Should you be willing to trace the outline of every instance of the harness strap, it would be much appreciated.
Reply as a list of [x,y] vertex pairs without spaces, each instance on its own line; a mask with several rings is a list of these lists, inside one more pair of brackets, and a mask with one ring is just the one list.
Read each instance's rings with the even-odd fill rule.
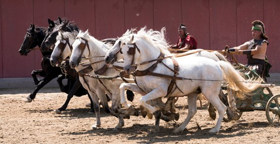
[[136,76],[133,77],[135,78],[133,78],[135,83],[140,90],[144,93],[146,94],[146,93],[138,84],[136,78]]
[[111,96],[112,94],[106,86],[102,81],[100,78],[99,79],[97,74],[97,78],[100,83],[106,90]]
[[83,76],[88,73],[92,71],[93,70],[91,66],[90,65],[76,72],[81,76]]
[[82,76],[83,79],[89,90],[92,91],[89,85],[84,76]]
[[108,68],[107,65],[104,65],[103,67],[96,71],[95,72],[94,70],[95,74],[101,75],[106,72]]
[[[186,78],[177,77],[179,69],[179,65],[177,61],[174,57],[171,57],[171,58],[173,62],[173,66],[174,68],[172,69],[168,66],[162,62],[162,57],[165,58],[163,53],[161,53],[158,58],[158,61],[152,65],[147,69],[143,71],[136,70],[136,71],[131,74],[134,76],[134,80],[139,89],[146,93],[143,89],[139,87],[136,80],[136,76],[143,76],[148,75],[162,77],[166,78],[170,78],[171,80],[170,84],[169,84],[166,97],[167,97],[176,90],[177,87],[181,93],[182,92],[184,94],[179,88],[176,83],[176,80],[181,80]],[[153,72],[157,66],[158,64],[159,63],[163,64],[163,65],[174,73],[173,76],[157,73],[155,73]],[[174,88],[175,85],[175,90]]]
[[[172,57],[173,65],[174,69],[172,70],[174,73],[171,81],[168,87],[167,94],[165,97],[167,97],[171,95],[176,89],[177,87],[179,90],[179,91],[183,93],[184,94],[180,89],[179,88],[176,83],[176,77],[178,73],[179,69],[179,65],[176,59]],[[167,67],[168,66],[164,64],[165,66],[170,69],[169,67]],[[173,89],[174,87],[175,85],[175,89]]]

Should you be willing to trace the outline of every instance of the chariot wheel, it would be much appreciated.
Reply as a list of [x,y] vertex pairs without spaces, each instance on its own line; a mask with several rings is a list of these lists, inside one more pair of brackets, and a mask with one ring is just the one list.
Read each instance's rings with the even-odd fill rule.
[[238,111],[237,111],[234,117],[232,117],[230,116],[230,112],[228,108],[226,112],[226,113],[223,118],[223,121],[228,122],[230,122],[232,120],[239,120],[241,117],[243,113],[244,112]]
[[[227,99],[228,95],[227,91],[221,91],[220,94],[220,98],[222,101],[227,107],[226,113],[225,114],[223,118],[223,121],[228,122],[232,120],[239,120],[241,117],[243,112],[242,112],[238,110],[237,111],[235,114],[231,114],[231,111],[229,109],[228,97]],[[234,115],[233,117],[231,116]]]
[[[223,121],[228,122],[232,120],[236,120],[240,119],[241,115],[242,117],[242,113],[241,111],[237,111],[234,116],[235,117],[232,117],[230,116],[234,114],[230,114],[229,106],[228,101],[228,93],[225,91],[221,90],[219,96],[222,102],[226,105],[227,109],[225,114],[223,118]],[[209,107],[208,111],[210,116],[214,121],[216,117],[215,108],[213,107],[214,106],[210,104]]]
[[280,95],[274,95],[276,96],[272,96],[268,101],[266,105],[266,109],[265,107],[266,112],[266,116],[269,123],[272,124],[275,122],[280,122]]

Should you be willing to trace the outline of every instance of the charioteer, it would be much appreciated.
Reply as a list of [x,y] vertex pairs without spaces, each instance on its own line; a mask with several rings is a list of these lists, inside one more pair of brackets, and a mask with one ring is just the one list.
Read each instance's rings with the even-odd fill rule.
[[197,42],[194,38],[193,36],[188,33],[187,32],[186,26],[183,24],[181,24],[178,29],[179,39],[178,37],[177,43],[169,48],[170,51],[173,52],[177,53],[184,52],[188,50],[192,50],[197,48]]
[[271,66],[268,62],[266,55],[267,48],[269,43],[268,42],[268,37],[265,33],[265,26],[263,22],[259,20],[256,20],[252,22],[252,35],[253,39],[249,41],[248,41],[241,45],[236,47],[230,48],[228,50],[229,52],[237,54],[242,54],[247,55],[247,59],[248,59],[247,65],[246,65],[249,69],[254,70],[265,80],[263,81],[267,81],[266,77],[269,77],[269,70]]

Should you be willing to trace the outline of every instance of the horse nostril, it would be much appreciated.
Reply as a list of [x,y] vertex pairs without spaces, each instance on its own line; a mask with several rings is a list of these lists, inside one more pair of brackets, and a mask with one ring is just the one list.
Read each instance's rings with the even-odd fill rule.
[[109,63],[109,57],[106,57],[105,60],[106,63]]

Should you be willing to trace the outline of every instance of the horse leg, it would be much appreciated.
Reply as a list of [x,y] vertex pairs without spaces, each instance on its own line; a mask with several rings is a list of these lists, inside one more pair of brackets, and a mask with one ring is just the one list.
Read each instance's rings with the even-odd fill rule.
[[107,97],[108,97],[105,93],[103,89],[99,88],[101,89],[97,89],[96,92],[97,95],[106,113],[110,113],[109,104],[108,106],[108,101]]
[[217,90],[210,89],[205,93],[204,94],[207,99],[218,111],[219,116],[216,126],[209,131],[211,133],[215,133],[219,132],[220,126],[221,128],[221,123],[223,119],[225,112],[227,108],[220,99],[218,95],[219,95],[219,88],[217,88]]
[[60,112],[66,110],[66,109],[69,103],[73,96],[81,86],[81,84],[78,77],[77,77],[75,82],[68,95],[67,94],[67,98],[64,104],[63,105],[63,106],[56,110],[56,113],[62,113]]
[[188,104],[189,108],[188,109],[188,113],[187,117],[183,123],[177,128],[172,132],[177,133],[184,131],[183,130],[185,129],[187,125],[195,114],[196,114],[197,110],[196,102],[197,98],[197,94],[193,93],[192,93],[188,95]]
[[210,103],[209,104],[208,112],[211,119],[215,120],[216,119],[216,115],[214,106]]
[[90,101],[90,109],[91,107],[90,113],[94,113],[94,108],[93,101],[89,93],[87,94]]
[[27,101],[25,102],[30,102],[34,99],[35,99],[37,92],[48,83],[57,76],[57,75],[50,73],[45,76],[47,77],[43,77],[45,78],[41,80],[34,91],[27,97]]
[[41,69],[39,70],[33,70],[31,73],[32,77],[34,81],[35,85],[38,85],[39,81],[40,82],[37,77],[37,75],[43,72],[43,70]]
[[65,92],[66,93],[67,92],[65,87],[63,83],[62,84],[62,80],[66,78],[65,75],[59,75],[57,79],[57,82],[59,85],[61,92]]
[[166,95],[167,91],[161,88],[161,87],[157,87],[159,88],[153,90],[145,95],[146,96],[141,97],[140,102],[141,105],[147,109],[152,113],[156,112],[156,111],[160,109],[155,107],[154,107],[148,104],[147,105],[147,101],[153,100],[159,98],[160,98]]
[[94,93],[90,91],[89,90],[89,94],[90,96],[92,101],[92,105],[95,113],[96,119],[96,123],[92,125],[92,129],[97,129],[95,128],[101,127],[100,112],[100,108],[97,95]]
[[159,132],[159,126],[161,115],[161,110],[159,110],[153,113],[155,117],[155,131],[158,132]]
[[121,105],[124,106],[125,109],[128,109],[129,108],[129,104],[128,106],[125,96],[125,90],[129,90],[133,91],[142,95],[144,95],[146,94],[142,92],[144,91],[141,91],[135,83],[122,83],[120,86],[120,93]]

